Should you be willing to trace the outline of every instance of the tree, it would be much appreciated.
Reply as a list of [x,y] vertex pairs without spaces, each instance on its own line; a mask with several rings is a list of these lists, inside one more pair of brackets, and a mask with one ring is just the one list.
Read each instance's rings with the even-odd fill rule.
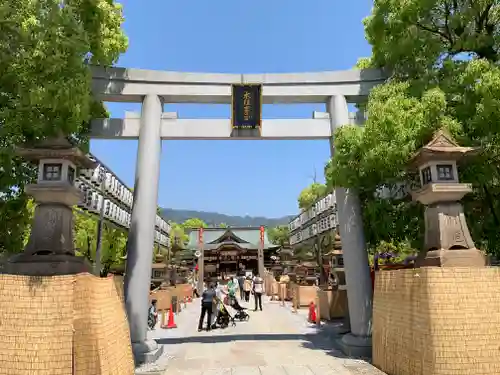
[[[0,254],[3,254],[7,257],[14,253],[22,252],[29,239],[29,230],[34,211],[34,205],[32,200],[24,199],[10,199],[2,198],[0,192],[0,222],[3,224],[0,227]],[[26,228],[28,228],[28,232],[26,232]]]
[[228,228],[228,225],[225,223],[221,223],[217,226],[220,228]]
[[[100,271],[101,276],[107,276],[112,267],[123,263],[122,259],[126,253],[126,248],[127,234],[124,229],[117,227],[110,223],[104,222],[102,234],[101,253],[101,262],[102,268]],[[89,214],[74,210],[74,240],[77,255],[83,256],[92,263],[95,261],[97,241],[97,224],[99,219],[97,215]]]
[[371,15],[364,20],[367,41],[372,45],[372,60],[374,65],[387,68],[396,78],[419,80],[423,77],[439,72],[443,61],[448,61],[460,55],[465,55],[493,62],[498,60],[499,42],[497,26],[500,20],[500,4],[495,0],[479,0],[475,1],[463,0],[432,0],[428,1],[416,0],[405,1],[389,0],[377,0]]
[[498,164],[500,157],[499,125],[500,121],[500,69],[498,65],[499,40],[496,27],[500,13],[500,7],[495,0],[470,1],[460,0],[454,1],[442,0],[418,1],[377,0],[370,16],[364,21],[367,38],[372,46],[373,55],[359,63],[360,68],[383,67],[389,76],[388,82],[372,91],[367,105],[368,117],[364,128],[345,126],[335,133],[336,154],[326,167],[327,185],[354,187],[360,191],[368,239],[374,248],[382,241],[405,241],[405,237],[415,242],[411,245],[419,248],[416,240],[423,235],[422,208],[408,198],[384,200],[376,198],[374,194],[379,187],[393,187],[402,182],[410,186],[415,177],[406,170],[407,162],[416,150],[430,140],[433,132],[441,128],[447,128],[463,146],[481,146],[482,152],[475,160],[461,167],[461,179],[473,184],[474,192],[463,200],[473,236],[482,248],[494,253],[500,252],[500,239],[498,231],[500,210],[500,171]]
[[1,246],[4,251],[17,252],[22,250],[22,237],[29,214],[26,209],[28,198],[24,193],[24,186],[36,179],[36,169],[14,155],[14,146],[25,143],[33,143],[43,138],[59,134],[72,135],[77,143],[85,148],[87,144],[86,134],[92,117],[101,117],[106,115],[104,108],[91,94],[91,79],[90,64],[110,65],[117,61],[120,54],[126,50],[127,40],[121,29],[123,19],[120,5],[110,0],[83,1],[79,0],[50,0],[22,1],[6,0],[0,6],[0,193],[0,219],[3,225],[0,229]]
[[174,222],[170,222],[170,228],[171,226],[170,235],[170,248],[168,253],[168,257],[167,261],[168,263],[173,260],[178,252],[183,250],[188,240],[188,237],[185,232],[184,226]]
[[90,214],[86,214],[75,210],[74,215],[74,237],[75,247],[77,254],[85,257],[92,263],[94,262],[95,258],[97,235],[97,222]]
[[113,266],[120,265],[124,262],[122,259],[126,253],[126,245],[128,236],[126,231],[124,229],[116,227],[109,223],[104,223],[102,237],[102,247],[101,262],[102,268],[100,271],[100,275],[105,278],[111,270]]
[[300,209],[307,209],[319,199],[326,194],[326,186],[320,183],[314,182],[309,186],[302,190],[298,198],[298,204]]
[[182,225],[185,229],[194,228],[207,228],[208,226],[204,221],[198,218],[192,218],[185,220],[182,224]]
[[282,247],[289,245],[289,239],[290,235],[288,226],[286,225],[281,225],[276,227],[267,229],[267,234],[269,239],[272,244],[278,245]]

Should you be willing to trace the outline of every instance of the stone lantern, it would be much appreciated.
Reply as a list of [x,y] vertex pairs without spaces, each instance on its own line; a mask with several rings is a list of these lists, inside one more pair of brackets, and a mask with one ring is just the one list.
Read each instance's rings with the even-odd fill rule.
[[472,191],[471,185],[459,182],[458,175],[457,162],[476,153],[477,149],[469,147],[460,147],[446,131],[442,130],[435,134],[432,140],[418,151],[411,161],[412,166],[418,168],[421,186],[418,190],[412,192],[413,199],[425,205],[425,239],[424,248],[417,258],[415,266],[467,267],[482,266],[486,265],[485,257],[480,250],[476,249],[469,231],[460,201],[464,195]]
[[345,280],[344,263],[342,247],[340,236],[337,234],[335,234],[333,249],[327,254],[330,257],[329,262],[330,275],[332,276],[335,288],[341,290],[345,290],[346,283]]
[[43,142],[33,147],[22,147],[17,149],[17,154],[25,159],[38,165],[38,174],[37,183],[25,186],[25,192],[34,198],[36,206],[29,241],[22,253],[10,259],[9,266],[10,273],[38,276],[42,276],[72,274],[91,271],[84,258],[75,256],[73,237],[73,217],[72,206],[78,204],[81,199],[81,192],[75,185],[76,172],[77,168],[93,169],[97,166],[81,150],[73,146],[65,137],[61,136]]

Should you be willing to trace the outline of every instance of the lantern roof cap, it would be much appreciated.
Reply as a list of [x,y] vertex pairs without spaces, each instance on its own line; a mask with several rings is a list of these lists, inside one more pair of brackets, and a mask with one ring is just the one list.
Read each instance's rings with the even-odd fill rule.
[[417,167],[429,161],[436,160],[436,161],[445,159],[448,160],[458,161],[465,157],[471,156],[477,153],[479,149],[474,147],[463,147],[458,145],[458,144],[448,131],[444,129],[441,129],[436,132],[430,142],[420,148],[410,160],[409,164],[413,167]]
[[16,154],[31,162],[38,162],[42,159],[61,159],[68,160],[80,167],[88,169],[96,169],[97,163],[90,158],[63,135],[60,135],[52,138],[48,138],[34,145],[26,145],[16,148]]

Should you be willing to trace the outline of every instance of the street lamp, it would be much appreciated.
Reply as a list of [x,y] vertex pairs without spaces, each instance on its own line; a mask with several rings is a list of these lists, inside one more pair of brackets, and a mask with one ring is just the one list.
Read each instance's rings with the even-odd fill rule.
[[102,201],[101,203],[99,220],[97,226],[97,239],[95,261],[95,268],[94,272],[96,276],[100,276],[102,266],[101,263],[102,241],[102,233],[104,220],[105,204],[105,189],[106,171],[102,166],[98,166],[99,170],[98,177],[98,184],[99,184],[102,196]]

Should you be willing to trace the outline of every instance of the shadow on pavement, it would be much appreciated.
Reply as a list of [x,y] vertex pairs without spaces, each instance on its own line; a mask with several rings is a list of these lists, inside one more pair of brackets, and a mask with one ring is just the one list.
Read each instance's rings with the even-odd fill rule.
[[263,333],[257,334],[222,334],[207,336],[194,336],[178,337],[162,338],[156,339],[158,344],[169,345],[192,343],[211,344],[227,342],[244,341],[251,341],[255,342],[264,341],[301,341],[301,345],[305,348],[313,350],[320,350],[331,356],[338,358],[347,358],[335,345],[335,340],[342,337],[334,333],[334,328],[324,326],[320,327],[316,333],[296,334],[267,334]]
[[186,337],[164,338],[156,339],[158,344],[166,344],[168,345],[173,344],[196,343],[217,343],[237,341],[277,341],[292,340],[296,341],[300,340],[304,340],[307,335],[297,334],[226,334],[219,334],[221,335],[207,336],[194,336]]

